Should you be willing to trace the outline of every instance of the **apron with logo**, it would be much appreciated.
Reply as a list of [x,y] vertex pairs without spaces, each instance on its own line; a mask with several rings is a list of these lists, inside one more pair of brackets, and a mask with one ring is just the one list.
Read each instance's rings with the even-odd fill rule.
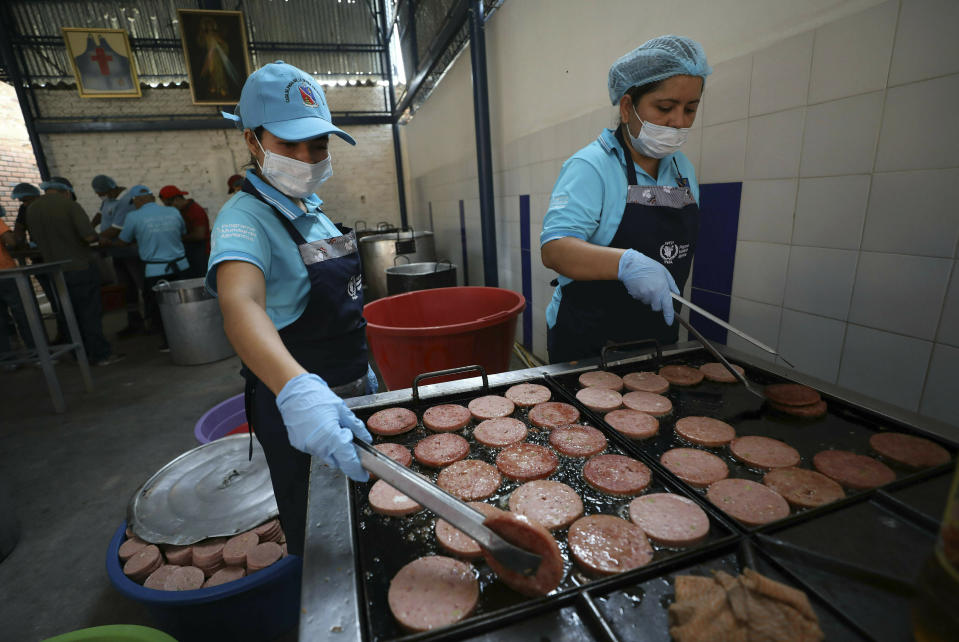
[[[647,305],[631,297],[623,284],[617,280],[598,280],[594,281],[574,281],[562,287],[562,296],[555,325],[548,332],[548,350],[551,363],[557,363],[599,356],[601,349],[608,344],[652,338],[665,345],[675,343],[678,338],[678,324],[666,325],[661,312],[655,312]],[[686,179],[680,175],[676,185],[638,186],[633,160],[627,154],[626,169],[628,184],[627,200],[621,222],[608,247],[631,248],[663,264],[670,272],[681,291],[689,274],[698,236],[699,210]],[[629,150],[619,129],[615,136],[624,150]]]
[[[341,236],[308,242],[286,217],[270,206],[296,244],[307,271],[310,282],[309,303],[297,321],[277,331],[291,354],[307,371],[319,375],[341,398],[365,394],[368,363],[362,290],[362,272],[358,247],[354,231],[338,226]],[[272,483],[289,552],[302,555],[311,456],[291,447],[273,392],[244,365],[241,372],[246,379],[245,403],[248,423],[263,448],[271,474]],[[255,188],[247,180],[242,189],[264,202]]]

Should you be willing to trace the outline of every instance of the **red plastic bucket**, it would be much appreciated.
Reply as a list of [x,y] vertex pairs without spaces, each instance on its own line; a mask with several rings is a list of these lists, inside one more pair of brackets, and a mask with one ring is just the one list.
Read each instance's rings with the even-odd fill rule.
[[510,290],[488,287],[449,287],[411,292],[377,300],[366,305],[364,309],[369,346],[388,388],[392,390],[410,387],[415,376],[422,373],[475,364],[483,365],[489,374],[508,370],[518,317],[525,307],[525,298],[520,294]]

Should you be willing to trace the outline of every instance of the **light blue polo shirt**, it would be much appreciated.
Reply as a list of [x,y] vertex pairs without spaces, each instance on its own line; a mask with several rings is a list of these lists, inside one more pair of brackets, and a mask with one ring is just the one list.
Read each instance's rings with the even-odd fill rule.
[[[540,238],[541,247],[550,241],[565,237],[573,237],[601,246],[608,246],[619,227],[626,204],[627,184],[625,158],[629,158],[616,139],[614,129],[604,129],[596,140],[577,152],[564,163],[551,195]],[[656,181],[634,162],[638,185],[675,185],[680,173],[688,181],[694,198],[699,202],[699,187],[692,164],[680,150],[661,159]],[[547,327],[554,327],[561,299],[561,287],[573,281],[565,276],[558,276],[559,283],[546,310]]]
[[119,195],[117,199],[108,199],[104,201],[100,209],[101,215],[101,231],[105,231],[111,227],[122,229],[124,225],[126,217],[130,212],[135,210],[134,206],[130,201],[129,190],[126,190]]
[[[166,275],[168,271],[166,263],[185,255],[182,237],[186,232],[186,227],[182,217],[177,209],[153,202],[145,204],[127,214],[119,236],[120,240],[129,243],[136,242],[140,259],[145,262],[145,274],[147,278]],[[186,257],[177,262],[178,269],[186,270],[190,267]],[[164,263],[154,263],[159,260]]]
[[225,261],[245,261],[257,266],[263,273],[266,284],[266,312],[278,330],[288,326],[301,316],[309,301],[310,283],[306,267],[295,242],[268,203],[272,205],[289,220],[308,242],[339,236],[339,231],[320,209],[322,201],[314,194],[302,201],[307,211],[303,211],[289,198],[255,175],[251,170],[245,175],[267,203],[246,192],[238,192],[226,202],[217,215],[211,234],[211,249],[206,284],[211,293],[217,295],[216,266]]

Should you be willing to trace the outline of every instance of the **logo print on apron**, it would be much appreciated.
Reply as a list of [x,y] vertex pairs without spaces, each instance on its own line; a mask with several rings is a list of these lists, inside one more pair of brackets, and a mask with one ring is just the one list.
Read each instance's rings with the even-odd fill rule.
[[358,297],[362,289],[362,275],[354,275],[349,281],[347,285],[347,292],[351,299],[356,300]]

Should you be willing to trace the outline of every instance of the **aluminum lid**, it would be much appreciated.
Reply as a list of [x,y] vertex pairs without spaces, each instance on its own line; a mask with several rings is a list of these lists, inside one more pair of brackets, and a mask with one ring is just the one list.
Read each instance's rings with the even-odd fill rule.
[[257,440],[253,440],[253,459],[248,460],[250,437],[245,434],[221,438],[188,451],[167,464],[145,482],[132,497],[128,506],[128,520],[135,534],[149,542],[182,545],[191,544],[210,537],[236,535],[278,515],[278,510],[264,453]]

